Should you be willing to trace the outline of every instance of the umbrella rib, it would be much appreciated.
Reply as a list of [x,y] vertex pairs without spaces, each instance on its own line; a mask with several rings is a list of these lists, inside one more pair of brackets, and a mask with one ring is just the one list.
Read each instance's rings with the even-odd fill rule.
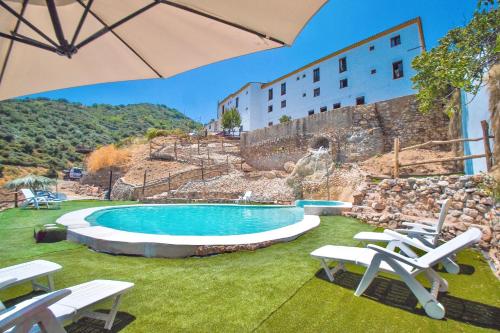
[[57,10],[54,0],[46,0],[46,2],[49,13],[54,30],[54,31],[59,42],[60,46],[62,50],[61,51],[69,57],[71,57],[71,52],[68,48],[68,43],[65,38]]
[[[12,39],[11,38],[8,48],[1,71],[0,72],[0,86],[3,79],[4,74],[12,51],[14,40]],[[23,16],[28,2],[28,0],[24,0],[22,6],[20,14],[21,18]],[[14,28],[13,32],[17,34],[21,21],[18,19]]]
[[85,9],[81,18],[80,19],[79,23],[72,39],[70,46],[72,49],[75,45],[75,44],[85,20],[92,5],[94,0],[89,0],[89,1],[85,7]]
[[218,22],[244,31],[258,36],[262,38],[267,39],[282,45],[288,45],[287,43],[278,39],[273,37],[241,25],[233,22],[228,21],[223,19],[206,13],[184,5],[180,4],[167,0],[156,0],[164,4],[204,17]]
[[[106,30],[105,32],[110,32],[121,42],[148,67],[160,78],[164,77],[150,64],[134,49],[122,38],[112,29],[116,26],[116,22],[113,26],[113,28],[107,24],[95,13],[90,9],[89,8],[89,13],[96,19],[104,26]],[[85,6],[82,1],[83,0],[77,0],[77,1],[80,5]],[[81,42],[77,47],[77,48],[81,47]],[[150,8],[148,5],[148,9]],[[122,20],[119,21],[123,21],[123,18]]]
[[59,45],[39,29],[26,19],[20,15],[13,9],[9,6],[2,0],[0,0],[0,6],[1,6],[14,16],[18,18],[21,22],[25,24],[37,33],[55,47],[59,49]]

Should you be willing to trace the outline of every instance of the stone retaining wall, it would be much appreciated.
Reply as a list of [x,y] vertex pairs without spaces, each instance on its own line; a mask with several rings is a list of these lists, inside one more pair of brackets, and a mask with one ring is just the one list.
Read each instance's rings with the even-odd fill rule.
[[153,196],[157,194],[166,192],[170,190],[175,190],[190,181],[196,180],[207,179],[225,174],[228,170],[226,164],[220,164],[218,165],[211,165],[203,168],[203,172],[201,168],[199,168],[185,171],[171,176],[170,182],[169,183],[168,178],[150,183],[147,182],[143,192],[143,187],[140,185],[135,185],[127,183],[123,178],[118,179],[113,186],[111,196],[112,200],[137,200],[141,198]]
[[448,138],[448,119],[442,112],[436,112],[424,115],[418,111],[415,96],[411,95],[377,103],[357,106],[350,106],[325,112],[288,122],[242,134],[240,143],[241,153],[247,163],[261,170],[282,169],[285,162],[290,161],[295,162],[306,154],[308,149],[319,138],[326,138],[333,154],[337,160],[344,162],[353,162],[365,160],[377,154],[392,150],[393,141],[395,137],[401,137],[403,147],[424,142],[430,140],[442,140]]
[[453,175],[449,176],[422,178],[394,179],[387,179],[377,184],[368,185],[356,194],[353,209],[347,215],[355,217],[380,227],[394,229],[400,227],[402,222],[423,219],[437,219],[440,209],[440,201],[447,199],[452,200],[450,209],[446,218],[442,235],[444,239],[449,239],[463,232],[472,226],[482,229],[483,236],[479,245],[483,250],[488,251],[490,256],[495,263],[498,272],[500,272],[500,257],[499,253],[500,231],[500,211],[494,200],[490,195],[487,184],[488,180],[485,175],[463,176]]

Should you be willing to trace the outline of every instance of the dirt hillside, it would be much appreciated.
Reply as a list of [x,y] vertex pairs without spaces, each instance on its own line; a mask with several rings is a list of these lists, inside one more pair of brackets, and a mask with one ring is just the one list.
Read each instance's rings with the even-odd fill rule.
[[[373,157],[359,164],[362,170],[372,175],[389,175],[391,174],[394,162],[394,153],[386,153],[386,154]],[[420,165],[401,168],[401,174],[443,174],[460,171],[460,164],[455,165],[455,162],[447,162],[441,163]],[[403,151],[399,153],[400,163],[408,163],[427,160],[452,157],[454,156],[452,152],[437,151],[422,149],[414,149],[416,150]]]

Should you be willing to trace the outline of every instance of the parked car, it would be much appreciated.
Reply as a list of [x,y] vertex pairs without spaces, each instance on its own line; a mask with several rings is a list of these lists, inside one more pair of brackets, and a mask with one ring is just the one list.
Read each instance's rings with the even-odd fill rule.
[[74,167],[68,170],[64,170],[64,179],[67,180],[79,180],[83,177],[84,173],[83,169],[82,168]]

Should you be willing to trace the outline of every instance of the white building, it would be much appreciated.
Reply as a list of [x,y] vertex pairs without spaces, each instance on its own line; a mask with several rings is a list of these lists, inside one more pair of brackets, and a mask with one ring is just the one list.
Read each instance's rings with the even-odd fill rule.
[[[226,110],[235,107],[241,113],[243,131],[248,131],[278,124],[281,116],[286,115],[293,119],[305,117],[312,114],[346,106],[376,102],[416,93],[412,88],[411,78],[415,73],[411,66],[411,61],[425,50],[425,42],[420,18],[416,18],[342,49],[267,83],[248,83],[241,88],[218,103],[217,118],[219,119]],[[211,130],[221,130],[220,122],[211,125]]]

